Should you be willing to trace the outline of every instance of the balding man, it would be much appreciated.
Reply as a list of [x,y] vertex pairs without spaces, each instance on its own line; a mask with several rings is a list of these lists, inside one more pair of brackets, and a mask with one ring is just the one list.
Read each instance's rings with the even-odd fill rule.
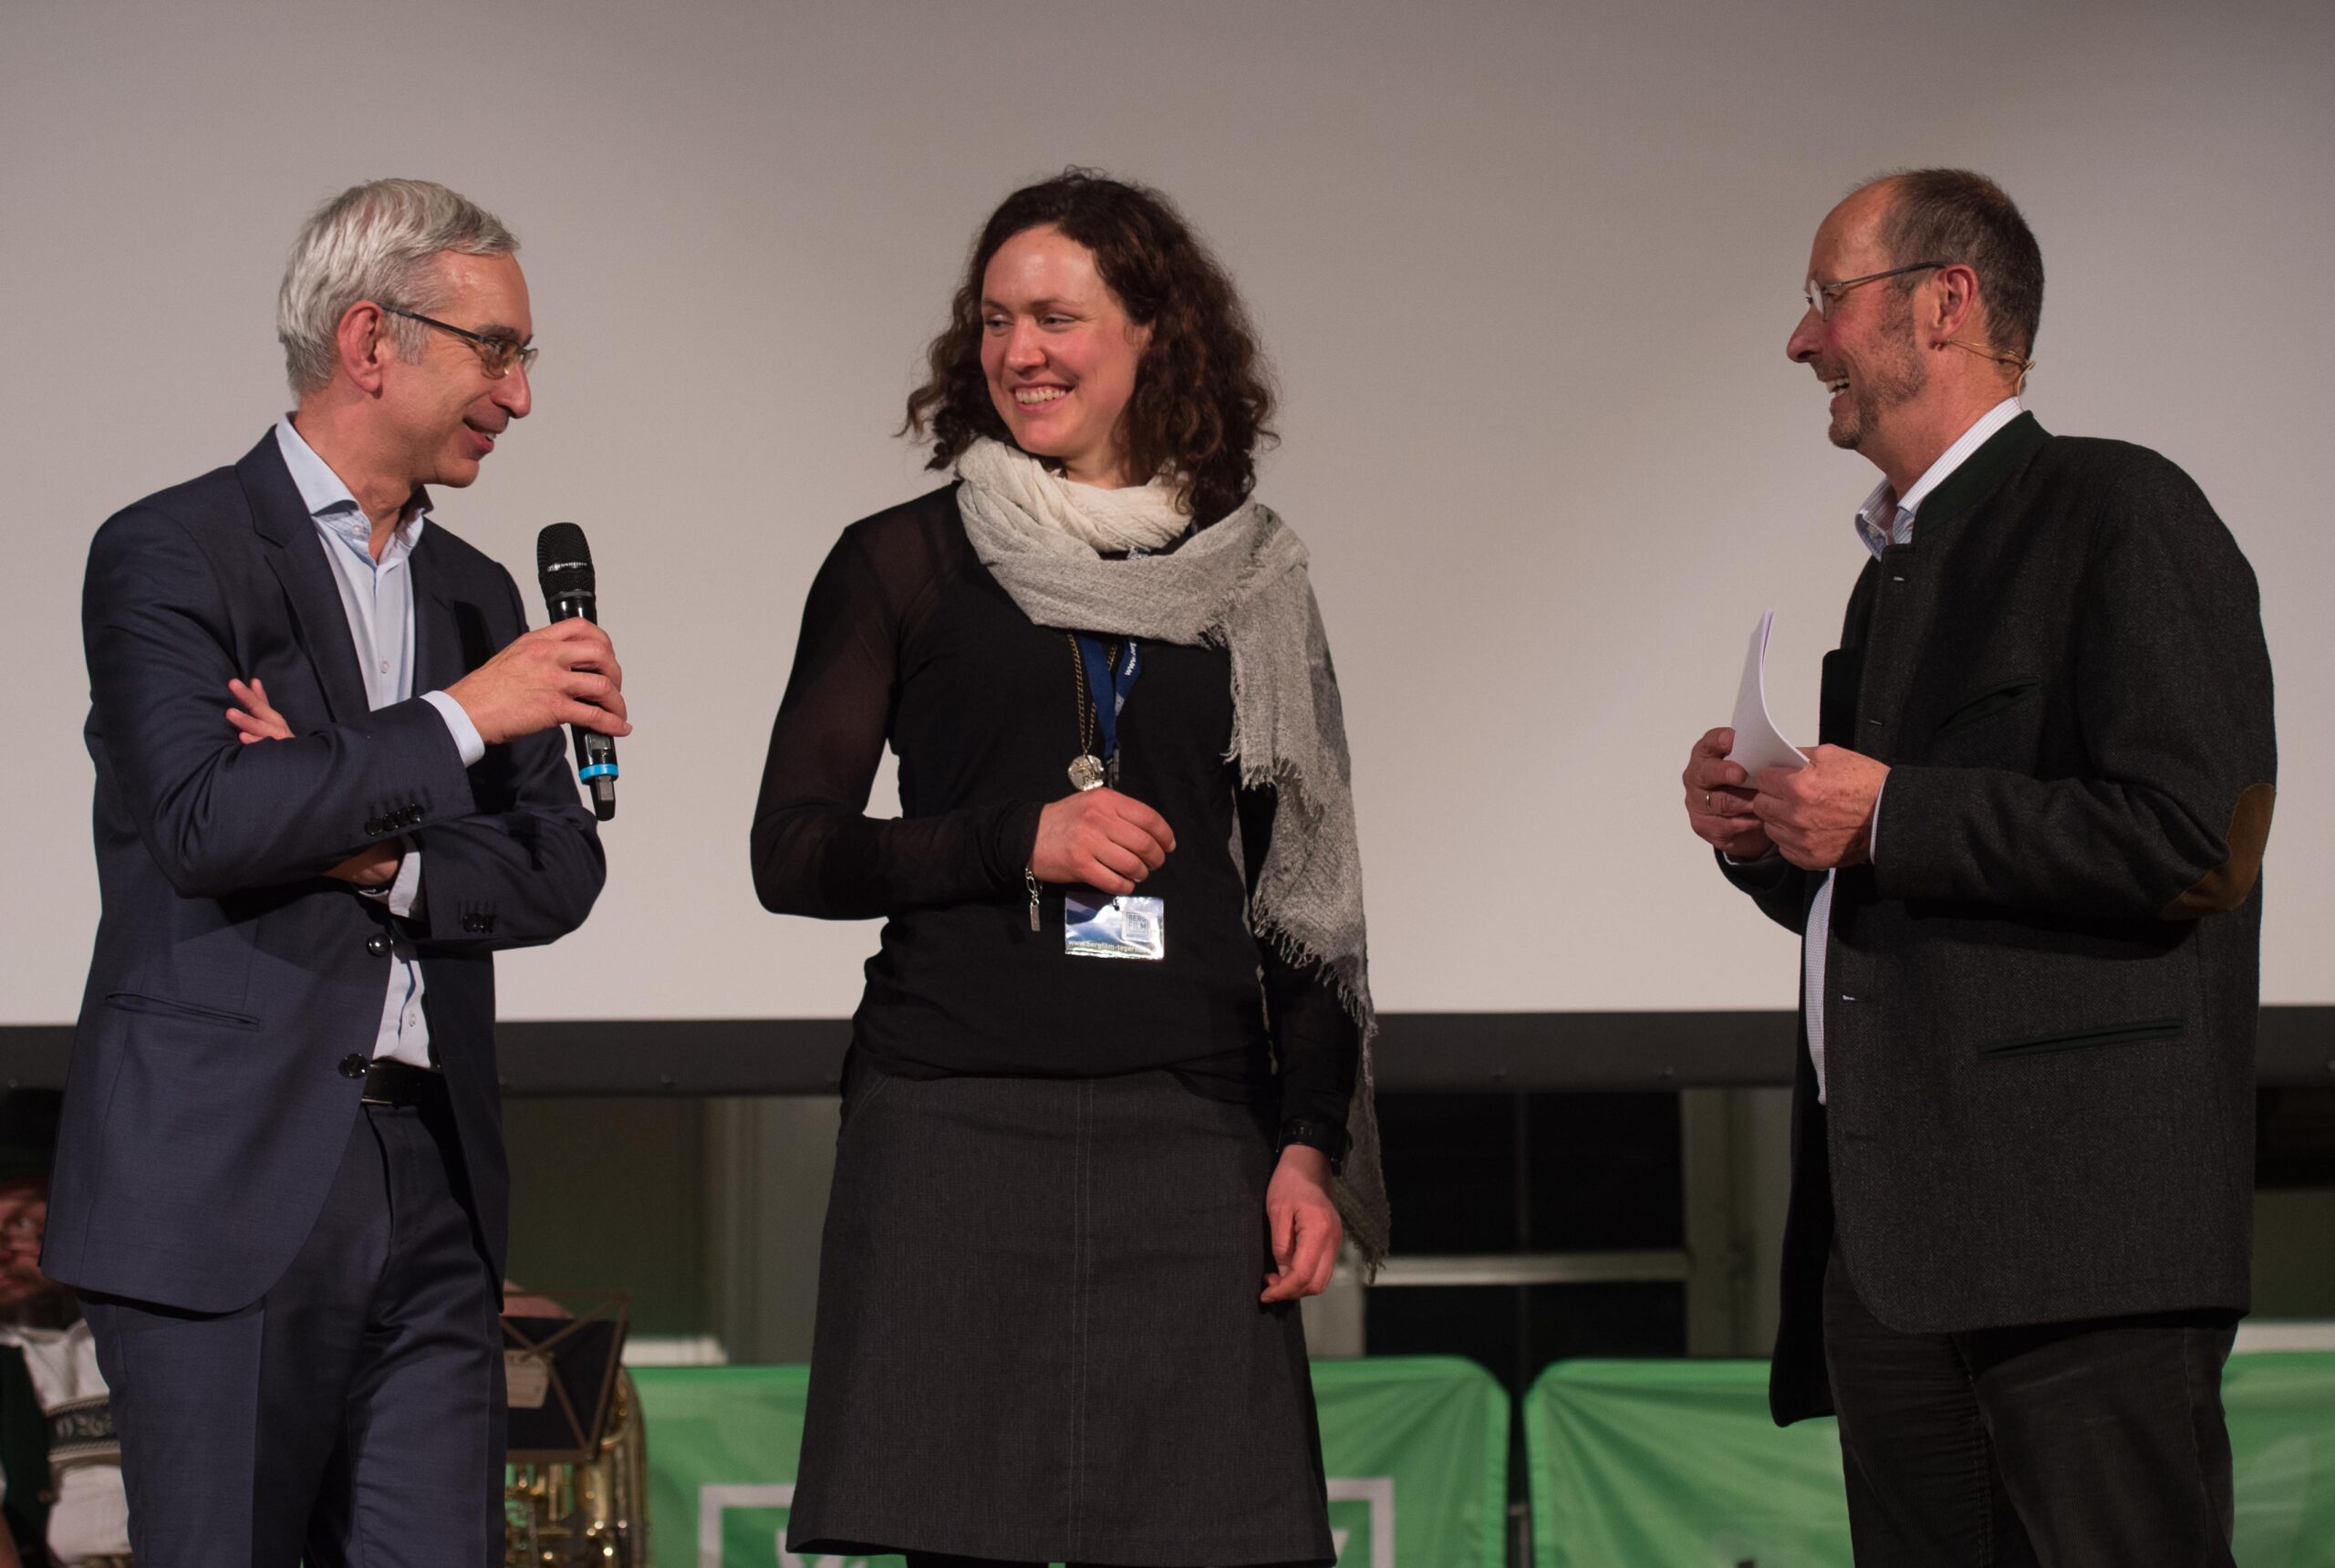
[[102,915],[71,1060],[45,1251],[46,1272],[81,1291],[121,1441],[134,1555],[151,1568],[500,1563],[503,1389],[497,1310],[508,1189],[496,1104],[492,951],[557,939],[583,920],[603,883],[603,857],[555,725],[627,733],[620,673],[607,638],[581,619],[531,632],[510,575],[439,524],[427,487],[462,488],[532,405],[530,302],[509,230],[462,195],[423,181],[376,181],[327,202],[296,241],[277,312],[296,405],[239,462],[132,504],[97,532],[83,598]]
[[2248,1292],[2260,867],[2275,793],[2271,680],[2252,571],[2196,486],[2166,459],[2135,445],[2050,436],[2019,404],[2042,300],[2040,251],[2009,197],[1978,174],[1928,169],[1871,182],[1824,218],[1810,258],[1806,309],[1787,347],[1829,393],[1830,437],[1882,472],[1854,523],[1863,556],[1839,649],[1823,660],[1821,741],[1803,769],[1744,776],[1723,729],[1696,743],[1684,776],[1688,823],[1765,913],[1804,936],[1803,1029],[1782,1315],[1770,1395],[1780,1423],[1837,1409],[1856,1559],[1866,1565],[2228,1564],[2232,1473],[2218,1379]]

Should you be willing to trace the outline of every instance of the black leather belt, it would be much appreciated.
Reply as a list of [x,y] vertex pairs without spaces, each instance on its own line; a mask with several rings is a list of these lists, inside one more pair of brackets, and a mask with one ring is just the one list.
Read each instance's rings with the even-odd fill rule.
[[391,1106],[409,1106],[443,1101],[447,1092],[442,1074],[395,1060],[379,1059],[372,1061],[366,1069],[361,1104]]

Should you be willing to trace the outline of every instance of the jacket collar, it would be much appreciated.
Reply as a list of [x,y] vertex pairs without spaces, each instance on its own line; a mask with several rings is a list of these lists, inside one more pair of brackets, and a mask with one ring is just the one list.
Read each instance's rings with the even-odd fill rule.
[[1987,499],[2051,439],[2031,412],[2024,411],[1985,442],[1922,501],[1915,533],[1917,540],[1940,524],[1951,522],[1973,511]]
[[273,426],[234,467],[249,503],[255,530],[271,544],[280,546],[314,535],[314,523],[284,461]]

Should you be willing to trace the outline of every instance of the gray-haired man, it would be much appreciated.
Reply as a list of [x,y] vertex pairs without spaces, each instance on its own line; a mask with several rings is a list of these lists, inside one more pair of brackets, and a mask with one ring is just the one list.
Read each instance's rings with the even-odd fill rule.
[[462,487],[530,401],[531,311],[512,235],[493,217],[441,185],[389,180],[351,189],[317,213],[295,244],[278,317],[297,405],[240,462],[135,503],[94,538],[83,600],[102,915],[74,1045],[44,1260],[47,1273],[81,1290],[121,1438],[134,1552],[143,1564],[499,1563],[503,1393],[496,1314],[508,1189],[495,1101],[491,951],[558,938],[586,917],[604,877],[594,826],[564,764],[557,724],[628,733],[618,667],[605,635],[580,620],[530,633],[510,575],[433,521],[427,484]]

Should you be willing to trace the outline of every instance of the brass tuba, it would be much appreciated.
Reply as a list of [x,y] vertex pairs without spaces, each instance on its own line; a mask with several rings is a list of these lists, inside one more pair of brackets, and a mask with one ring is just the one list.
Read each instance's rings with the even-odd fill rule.
[[555,1314],[503,1317],[511,1436],[505,1489],[505,1568],[647,1568],[649,1561],[647,1449],[640,1405],[634,1384],[620,1364],[628,1299],[621,1292],[590,1296],[569,1293],[555,1302],[538,1294],[524,1305],[532,1312],[548,1304]]

